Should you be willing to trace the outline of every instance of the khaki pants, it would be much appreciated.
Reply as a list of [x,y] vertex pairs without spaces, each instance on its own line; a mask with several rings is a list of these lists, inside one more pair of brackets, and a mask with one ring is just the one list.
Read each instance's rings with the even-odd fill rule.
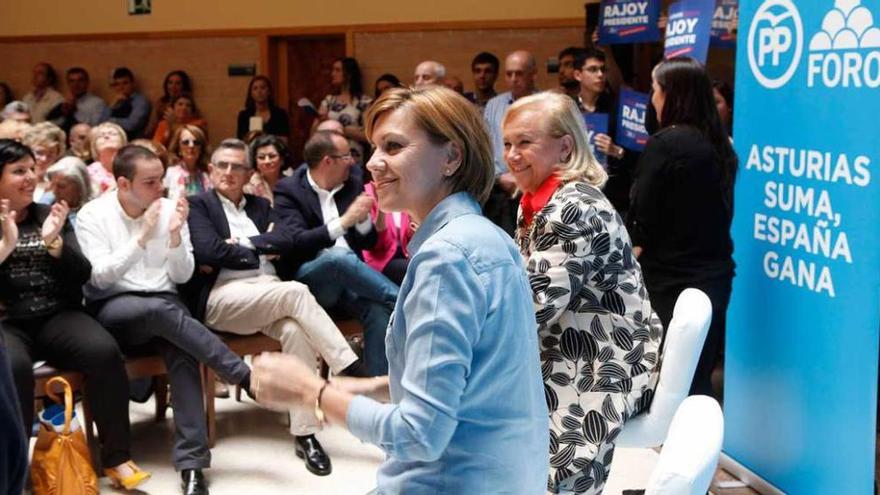
[[[284,282],[274,276],[261,275],[254,277],[218,282],[211,291],[207,303],[205,323],[216,330],[243,335],[248,335],[260,332],[280,341],[283,353],[295,355],[305,363],[314,363],[318,354],[324,359],[334,373],[338,373],[358,359],[332,320],[316,301],[305,285],[294,281]],[[290,410],[291,433],[298,436],[311,434],[321,429],[311,407],[305,406]]]

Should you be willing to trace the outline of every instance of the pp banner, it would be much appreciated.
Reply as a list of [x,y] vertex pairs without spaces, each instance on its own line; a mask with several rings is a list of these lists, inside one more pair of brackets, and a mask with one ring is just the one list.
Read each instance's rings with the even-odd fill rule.
[[649,95],[629,90],[621,89],[617,126],[617,138],[619,146],[635,151],[642,151],[649,137],[646,127],[646,121],[647,109],[650,99]]
[[669,6],[667,23],[665,36],[664,57],[669,58],[680,56],[686,56],[691,57],[705,64],[708,52],[712,21],[715,9],[715,0],[683,0]]
[[658,23],[661,6],[660,0],[602,0],[600,8],[599,43],[601,45],[660,41],[661,35]]
[[739,0],[717,0],[713,17],[711,29],[710,45],[721,48],[736,48],[736,34],[735,30],[738,22],[738,8]]
[[880,109],[880,30],[873,20],[880,18],[880,2],[872,0],[742,0],[736,70],[737,87],[735,145],[741,162],[735,192],[734,237],[737,271],[728,315],[725,380],[725,450],[728,455],[784,492],[794,494],[872,494],[874,474],[880,299],[880,182],[880,141],[873,136]]
[[596,134],[609,134],[609,115],[606,113],[590,113],[588,112],[583,114],[588,133],[588,142],[592,152],[597,159],[603,166],[607,167],[607,156],[596,148],[595,141]]

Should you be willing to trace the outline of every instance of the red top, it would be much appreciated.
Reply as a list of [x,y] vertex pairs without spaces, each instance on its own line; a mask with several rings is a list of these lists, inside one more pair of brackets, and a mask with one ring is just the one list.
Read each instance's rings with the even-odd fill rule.
[[549,201],[553,194],[559,186],[561,181],[555,172],[549,176],[534,193],[523,193],[520,204],[523,218],[527,228],[530,226],[535,214],[543,209]]

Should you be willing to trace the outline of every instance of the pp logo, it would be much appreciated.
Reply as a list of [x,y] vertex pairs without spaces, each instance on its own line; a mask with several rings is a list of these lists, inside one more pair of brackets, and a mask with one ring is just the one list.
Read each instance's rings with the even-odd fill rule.
[[787,83],[797,70],[803,47],[803,26],[799,12],[791,0],[767,0],[761,5],[753,18],[748,35],[748,54],[749,64],[753,74],[760,84],[769,89],[776,89]]

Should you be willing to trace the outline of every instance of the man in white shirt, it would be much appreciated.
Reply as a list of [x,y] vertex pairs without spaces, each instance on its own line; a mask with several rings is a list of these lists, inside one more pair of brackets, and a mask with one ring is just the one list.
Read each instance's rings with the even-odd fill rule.
[[364,193],[361,170],[354,166],[348,142],[342,134],[329,132],[316,132],[305,145],[304,154],[308,166],[298,168],[293,175],[278,182],[275,189],[275,208],[292,236],[293,249],[285,252],[280,265],[283,280],[295,279],[307,285],[319,303],[325,308],[336,307],[359,318],[364,327],[364,361],[371,375],[387,374],[384,340],[387,324],[399,290],[398,286],[363,261],[362,250],[372,248],[377,240],[377,233],[370,216],[373,199]]
[[250,369],[239,357],[228,349],[219,338],[190,315],[178,296],[176,286],[188,281],[193,273],[194,263],[187,225],[188,205],[184,198],[175,202],[161,197],[164,170],[161,162],[151,150],[130,144],[119,151],[113,165],[118,189],[85,204],[77,216],[76,233],[84,254],[92,264],[91,278],[84,291],[88,306],[98,320],[117,340],[123,350],[138,348],[156,341],[169,373],[176,430],[173,458],[176,469],[182,472],[185,494],[208,494],[201,470],[209,466],[210,459],[198,361],[205,362],[229,383],[238,384],[250,391]]
[[22,98],[22,101],[30,107],[31,123],[35,124],[44,121],[51,110],[63,102],[64,98],[55,88],[57,81],[57,75],[53,67],[47,63],[42,62],[35,65],[33,69],[32,79],[33,89]]
[[[246,144],[238,139],[226,139],[214,151],[208,167],[213,190],[190,197],[189,225],[195,259],[200,268],[189,285],[194,296],[191,306],[196,317],[203,315],[204,322],[213,329],[245,335],[261,332],[281,342],[282,352],[295,355],[304,363],[314,363],[316,354],[320,354],[335,374],[366,376],[366,370],[332,320],[317,302],[304,284],[294,281],[280,281],[272,261],[281,253],[293,247],[269,201],[264,198],[244,193],[244,187],[254,172]],[[290,410],[290,431],[295,437],[296,454],[305,460],[307,469],[317,475],[328,475],[331,471],[330,460],[313,434],[321,429],[321,424],[311,408],[299,408]]]

